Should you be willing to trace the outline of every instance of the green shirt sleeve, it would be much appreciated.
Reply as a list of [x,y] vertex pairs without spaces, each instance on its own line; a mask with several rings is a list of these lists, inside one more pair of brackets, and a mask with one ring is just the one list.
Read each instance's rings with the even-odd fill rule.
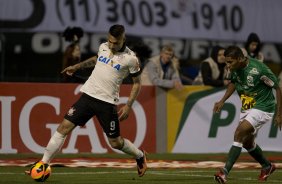
[[260,79],[268,86],[273,88],[277,88],[278,86],[278,80],[274,73],[264,64],[262,64],[261,67],[261,75]]

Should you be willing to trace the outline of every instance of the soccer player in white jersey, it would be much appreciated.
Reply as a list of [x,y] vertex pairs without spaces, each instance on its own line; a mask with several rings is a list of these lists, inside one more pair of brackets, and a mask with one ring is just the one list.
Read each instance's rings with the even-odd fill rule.
[[[41,162],[49,164],[57,152],[59,152],[68,134],[77,126],[83,126],[88,120],[94,116],[96,116],[107,137],[111,147],[119,150],[132,156],[136,159],[138,175],[141,177],[145,174],[147,168],[145,151],[139,149],[129,140],[122,137],[121,138],[120,131],[119,121],[127,119],[133,103],[137,96],[141,88],[140,77],[140,69],[138,60],[133,51],[130,50],[125,44],[125,29],[123,25],[114,25],[110,27],[108,34],[108,42],[100,44],[98,55],[90,58],[78,64],[65,68],[62,72],[71,75],[80,68],[94,67],[92,74],[82,87],[81,90],[82,94],[80,98],[69,110],[64,119],[57,129],[55,133],[51,138],[46,148]],[[127,103],[117,112],[117,103],[119,99],[119,92],[122,81],[127,75],[131,75],[133,80],[133,86]]]

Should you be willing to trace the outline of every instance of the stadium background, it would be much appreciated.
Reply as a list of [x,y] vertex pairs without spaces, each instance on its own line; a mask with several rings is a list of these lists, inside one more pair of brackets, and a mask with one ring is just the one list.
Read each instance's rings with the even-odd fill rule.
[[[85,34],[80,43],[82,50],[82,60],[96,53],[100,43],[106,40],[108,27],[116,22],[126,25],[128,45],[140,42],[148,44],[153,51],[152,55],[157,54],[162,44],[172,43],[176,51],[176,55],[181,58],[181,66],[183,70],[189,77],[193,77],[197,74],[200,61],[208,56],[209,49],[212,45],[219,44],[223,46],[234,44],[242,46],[250,32],[257,32],[264,44],[262,50],[265,56],[265,62],[277,75],[281,69],[282,46],[281,23],[281,12],[282,2],[278,0],[264,1],[260,0],[242,1],[233,1],[216,0],[212,1],[196,0],[181,0],[147,1],[137,0],[133,1],[123,0],[92,1],[64,0],[1,0],[0,5],[0,99],[0,153],[42,153],[45,146],[54,129],[54,125],[59,123],[68,107],[77,97],[78,84],[60,84],[63,51],[67,45],[61,35],[63,30],[68,26],[79,26],[84,28]],[[236,95],[219,117],[214,117],[211,113],[211,106],[199,104],[212,104],[219,96],[223,89],[213,89],[209,87],[195,86],[187,86],[181,93],[173,90],[167,91],[153,87],[144,87],[135,105],[134,115],[121,125],[125,135],[134,141],[138,146],[143,147],[153,153],[194,153],[227,152],[232,139],[230,133],[236,125],[236,116],[239,110],[235,108],[237,101]],[[63,149],[63,153],[78,153],[82,152],[101,153],[110,153],[115,152],[108,146],[94,119],[87,126],[72,134]],[[258,140],[268,151],[282,151],[279,143],[282,139],[274,127],[270,125],[262,130]],[[121,104],[125,101],[130,85],[124,85],[122,89]],[[215,127],[212,121],[216,119],[229,122]],[[42,139],[41,134],[48,138]],[[127,131],[132,129],[136,131]]]

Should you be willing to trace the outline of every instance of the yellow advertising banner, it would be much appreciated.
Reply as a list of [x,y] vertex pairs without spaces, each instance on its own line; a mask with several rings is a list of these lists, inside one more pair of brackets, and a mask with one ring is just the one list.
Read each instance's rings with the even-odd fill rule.
[[186,100],[189,95],[194,93],[197,92],[213,88],[209,86],[186,86],[180,91],[176,90],[172,90],[168,91],[167,96],[167,130],[169,130],[167,133],[167,140],[168,138],[167,147],[167,152],[171,152],[175,143],[176,139],[176,137],[179,126],[182,113],[185,103]]

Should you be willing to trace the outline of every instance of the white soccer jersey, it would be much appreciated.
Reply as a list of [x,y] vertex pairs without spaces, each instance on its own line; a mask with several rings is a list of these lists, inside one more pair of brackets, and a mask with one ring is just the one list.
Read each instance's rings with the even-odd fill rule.
[[140,68],[138,60],[134,52],[133,53],[127,46],[123,52],[118,52],[114,55],[112,55],[107,42],[102,44],[101,44],[99,48],[97,61],[95,67],[90,76],[83,86],[81,88],[81,92],[86,93],[86,94],[95,98],[112,104],[116,104],[119,100],[119,94],[120,86],[123,80],[129,73],[133,74],[140,71]]

